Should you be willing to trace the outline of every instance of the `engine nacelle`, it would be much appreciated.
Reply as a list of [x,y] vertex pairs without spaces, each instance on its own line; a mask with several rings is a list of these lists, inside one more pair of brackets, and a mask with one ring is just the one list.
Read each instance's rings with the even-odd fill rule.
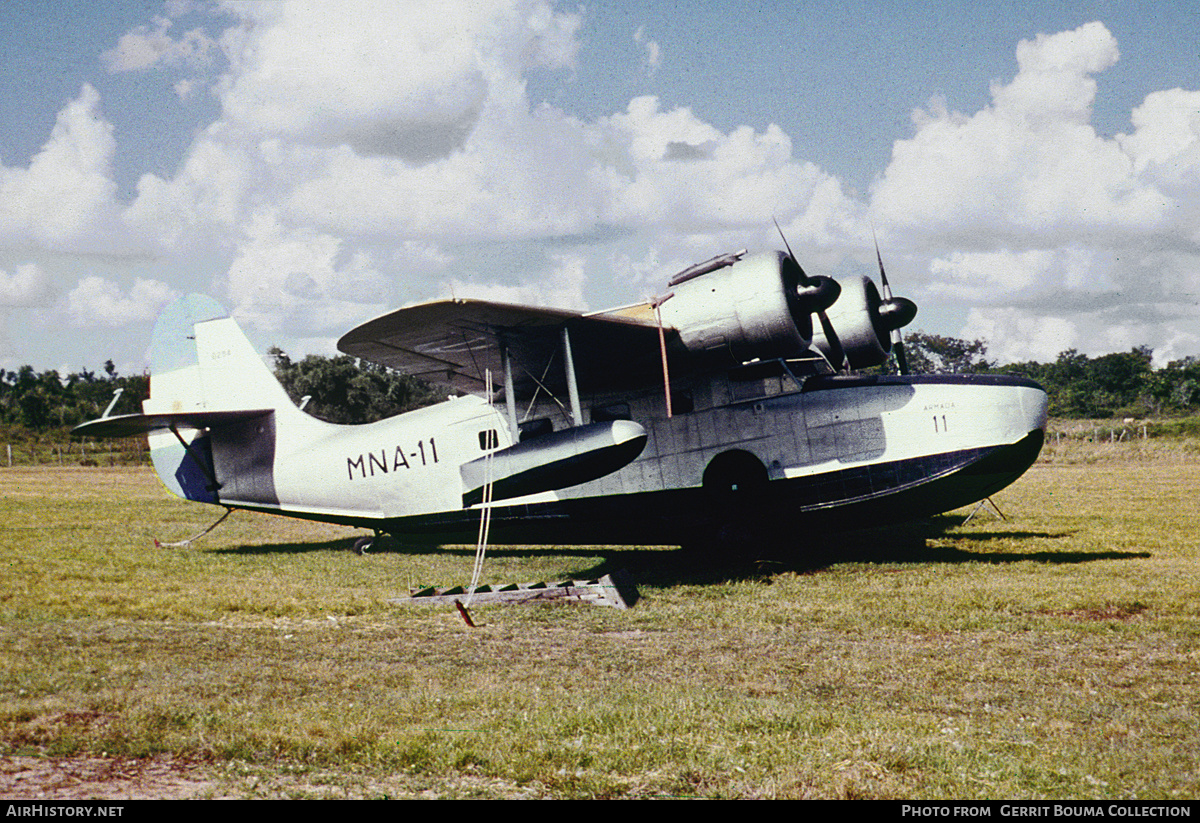
[[843,282],[826,277],[806,275],[792,255],[778,251],[746,257],[744,252],[722,255],[684,270],[669,282],[674,294],[659,305],[664,323],[674,327],[688,351],[717,364],[738,365],[755,359],[798,358],[820,351],[833,368],[864,368],[885,362],[892,345],[892,333],[912,320],[917,306],[907,299],[890,297],[884,298],[869,277],[848,278]]
[[790,358],[799,356],[808,350],[813,336],[812,314],[799,293],[805,275],[793,258],[780,251],[738,259],[731,264],[720,262],[717,268],[689,270],[672,281],[674,296],[660,305],[663,321],[677,329],[686,348],[691,352],[735,365],[757,358]]
[[843,357],[851,368],[858,369],[885,363],[892,346],[891,333],[909,323],[916,314],[916,305],[904,298],[883,299],[871,279],[865,276],[860,278],[848,278],[839,282],[841,293],[814,330],[812,345],[820,350],[835,368],[841,368]]

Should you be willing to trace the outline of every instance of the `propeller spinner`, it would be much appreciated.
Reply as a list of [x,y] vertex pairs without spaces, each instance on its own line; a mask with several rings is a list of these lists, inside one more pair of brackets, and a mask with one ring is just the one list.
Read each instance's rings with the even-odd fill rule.
[[835,330],[828,316],[828,309],[837,301],[841,294],[841,286],[837,281],[829,277],[819,275],[812,278],[805,273],[789,244],[777,221],[772,219],[787,251],[787,259],[794,267],[798,274],[796,292],[797,301],[806,312],[817,315],[824,335],[831,348],[831,356],[830,365],[836,370],[848,367],[848,362]]

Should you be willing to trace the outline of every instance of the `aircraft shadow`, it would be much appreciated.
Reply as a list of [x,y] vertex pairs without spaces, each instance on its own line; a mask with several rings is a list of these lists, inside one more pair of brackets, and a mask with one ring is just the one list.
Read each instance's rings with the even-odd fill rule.
[[[794,539],[788,544],[747,546],[730,552],[728,545],[718,549],[700,545],[653,552],[643,552],[620,548],[591,550],[604,556],[603,561],[577,571],[576,576],[594,578],[618,569],[626,569],[638,583],[657,586],[714,584],[739,580],[766,579],[784,573],[812,574],[842,563],[897,564],[948,563],[961,564],[972,563],[1007,564],[1028,561],[1051,564],[1071,564],[1105,560],[1149,559],[1149,552],[1108,551],[1090,552],[1043,549],[1022,552],[973,550],[950,545],[932,545],[928,534],[917,531],[899,534],[893,529],[830,536],[813,545],[798,544]],[[1036,532],[1005,532],[1001,533],[966,533],[952,536],[976,541],[1013,537],[1038,541],[1064,539],[1071,535]]]
[[[951,532],[962,525],[965,517],[945,516],[933,520],[852,532],[780,537],[758,534],[739,540],[726,535],[709,542],[699,541],[679,547],[573,546],[527,546],[497,545],[488,548],[488,557],[518,559],[550,556],[579,558],[581,564],[564,575],[564,579],[593,579],[618,570],[627,570],[638,584],[651,586],[702,585],[752,579],[766,579],[782,573],[815,573],[838,563],[972,563],[1005,564],[1029,561],[1042,563],[1069,564],[1106,560],[1144,559],[1152,556],[1147,552],[1115,551],[1086,552],[1043,548],[1026,551],[986,551],[930,542],[948,539],[975,544],[1004,540],[1026,540],[1039,545],[1072,537],[1072,531],[1053,532],[989,530],[982,522],[978,530]],[[216,553],[247,555],[300,554],[317,551],[353,551],[355,537],[308,543],[282,543],[217,549]],[[433,553],[462,557],[466,563],[475,556],[474,546],[409,543],[386,537],[376,541],[367,554],[419,555]]]

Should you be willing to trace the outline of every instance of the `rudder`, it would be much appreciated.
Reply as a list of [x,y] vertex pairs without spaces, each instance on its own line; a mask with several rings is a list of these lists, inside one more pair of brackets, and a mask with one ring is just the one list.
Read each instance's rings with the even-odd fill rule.
[[190,411],[229,411],[245,409],[269,409],[295,411],[294,405],[238,326],[218,302],[204,295],[190,294],[175,301],[163,311],[155,325],[151,349],[152,361],[150,398],[142,405],[145,413],[176,413]]

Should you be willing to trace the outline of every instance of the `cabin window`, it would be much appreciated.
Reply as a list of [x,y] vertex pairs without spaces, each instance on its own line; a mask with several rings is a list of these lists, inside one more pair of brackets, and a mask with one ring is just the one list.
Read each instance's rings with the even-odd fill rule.
[[541,418],[528,421],[519,424],[519,440],[523,442],[530,439],[549,434],[553,432],[553,424],[550,418]]
[[479,432],[479,443],[481,450],[489,450],[497,448],[499,443],[497,430],[493,429],[482,431]]
[[628,402],[615,402],[597,406],[594,406],[591,410],[591,422],[595,423],[606,422],[617,420],[633,420]]

